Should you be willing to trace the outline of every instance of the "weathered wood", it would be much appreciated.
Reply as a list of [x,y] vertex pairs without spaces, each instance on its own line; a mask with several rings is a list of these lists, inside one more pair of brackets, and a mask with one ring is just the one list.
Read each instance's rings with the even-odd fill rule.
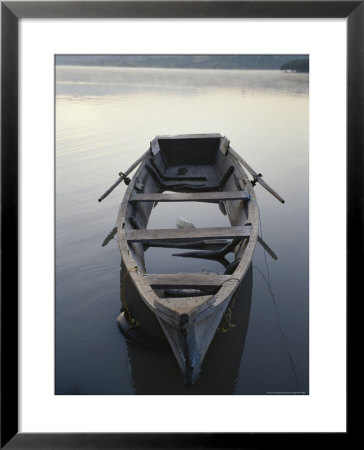
[[173,256],[198,257],[196,258],[218,259],[223,257],[227,254],[233,251],[240,241],[240,239],[234,239],[234,240],[229,243],[228,243],[223,247],[216,250],[207,250],[188,252],[183,253],[179,254],[173,254]]
[[156,138],[152,140],[150,144],[151,152],[152,152],[154,156],[158,153],[159,153],[160,149],[159,147],[158,140],[157,138]]
[[[182,180],[178,182],[176,177],[175,182],[166,182],[164,178],[155,169],[150,163],[146,163],[145,168],[162,189],[172,191],[183,192],[196,192],[219,191],[223,189],[227,181],[234,171],[234,166],[229,166],[224,174],[217,180],[217,184],[207,183],[201,181],[200,184],[193,184],[186,179],[184,181],[180,176],[178,179]],[[194,178],[189,178],[190,181]]]
[[205,192],[183,193],[136,193],[129,201],[136,202],[188,202],[192,201],[199,202],[205,202],[235,200],[242,200],[249,199],[249,194],[245,191],[237,191],[233,192]]
[[129,242],[151,242],[160,240],[167,241],[177,241],[186,240],[190,241],[195,239],[199,240],[215,238],[226,239],[244,238],[250,235],[251,227],[249,226],[238,226],[234,227],[226,227],[204,228],[178,229],[156,229],[134,230],[129,229],[125,230],[126,238]]
[[[150,159],[150,162],[160,178],[164,181],[189,181],[187,182],[194,181],[205,181],[207,180],[205,176],[198,175],[198,176],[189,175],[187,176],[183,176],[183,174],[172,176],[168,176],[163,174],[160,170],[158,166],[155,162],[154,159]],[[180,167],[180,169],[182,169],[186,170],[186,168]],[[176,167],[174,167],[174,170],[176,170]]]
[[225,136],[221,138],[220,143],[220,149],[224,155],[226,154],[229,148],[230,142]]
[[[202,361],[228,303],[251,263],[253,253],[257,240],[259,228],[258,208],[256,202],[255,193],[241,163],[228,150],[228,141],[216,143],[216,155],[211,151],[211,158],[205,158],[200,154],[201,160],[205,161],[200,168],[193,171],[190,167],[199,165],[194,159],[193,151],[189,155],[189,159],[181,159],[185,152],[177,152],[181,157],[178,161],[173,154],[169,155],[172,159],[165,158],[159,168],[161,173],[167,176],[186,175],[178,172],[178,166],[187,167],[191,176],[205,176],[207,181],[203,183],[191,182],[165,183],[148,161],[144,162],[128,187],[120,208],[118,218],[118,240],[124,265],[145,307],[154,312],[171,346],[183,373],[193,382],[196,378]],[[246,190],[252,200],[247,202],[228,200],[224,202],[228,216],[233,228],[229,228],[229,240],[237,237],[231,237],[231,230],[235,227],[242,229],[244,223],[252,223],[247,239],[240,239],[244,244],[235,248],[236,258],[240,261],[233,275],[197,274],[175,274],[173,279],[168,275],[153,275],[145,274],[146,269],[144,263],[139,263],[139,253],[135,250],[136,245],[144,251],[149,246],[159,245],[192,248],[197,245],[201,248],[224,248],[222,244],[216,245],[211,235],[211,228],[207,237],[192,237],[189,229],[187,238],[180,234],[174,240],[172,235],[166,236],[166,230],[157,230],[157,240],[127,242],[128,236],[132,238],[139,237],[147,238],[145,231],[153,204],[152,202],[135,202],[129,201],[135,194],[136,178],[143,179],[145,194],[171,190],[178,192],[204,192]],[[170,299],[176,295],[181,298],[189,297],[193,291],[193,297],[213,295],[213,302],[208,304],[201,297],[201,305],[189,311],[184,310],[182,315],[176,310],[178,298],[172,308]],[[141,230],[129,230],[130,223],[127,219],[135,215]],[[131,305],[139,308],[140,299],[136,296],[130,299]],[[170,142],[162,142],[161,152],[165,150]],[[155,328],[145,328],[154,336]],[[183,136],[183,138],[192,138],[191,145],[196,136]],[[195,372],[190,375],[192,360]],[[137,264],[141,270],[132,270]],[[165,289],[164,293],[159,294],[159,289]],[[178,233],[185,230],[172,230]],[[167,296],[167,301],[160,298]],[[188,322],[183,322],[188,315]],[[156,154],[156,162],[160,155]],[[215,247],[209,247],[211,242]],[[198,233],[202,230],[196,229]]]
[[162,241],[164,240],[153,242],[149,242],[143,245],[146,250],[150,247],[171,248],[186,249],[194,249],[201,250],[199,249],[214,250],[220,250],[226,246],[230,242],[226,240],[212,239],[214,240],[192,241],[178,242]]
[[222,264],[227,270],[231,265],[231,263],[225,258],[226,254],[232,252],[237,246],[241,240],[239,239],[233,239],[232,241],[222,248],[214,251],[212,250],[208,250],[196,251],[180,253],[173,253],[172,256],[184,257],[197,258],[214,260]]
[[176,274],[147,274],[142,277],[154,288],[161,288],[159,289],[168,288],[205,288],[218,287],[232,279],[231,275],[221,275],[210,273],[180,273]]
[[104,240],[102,244],[102,247],[104,247],[109,243],[111,239],[113,239],[117,232],[117,227],[114,227],[108,234]]
[[262,239],[259,235],[257,240],[267,252],[274,260],[278,260],[278,257],[274,252],[263,239]]
[[160,298],[156,304],[156,310],[172,315],[180,322],[182,315],[188,315],[188,318],[184,317],[184,324],[190,322],[201,312],[206,310],[211,306],[215,299],[213,295],[203,295],[205,296],[191,297],[169,298]]
[[144,154],[129,167],[119,178],[98,200],[98,202],[100,202],[110,194],[122,181],[126,179],[126,178],[141,162],[145,160],[150,153],[150,149],[148,149]]
[[237,152],[230,147],[229,148],[229,153],[230,153],[243,165],[259,184],[269,192],[282,203],[285,203],[285,200],[275,191],[263,180],[261,175],[254,171],[254,170]]
[[177,312],[179,314],[187,313],[188,315],[192,311],[203,305],[207,307],[214,301],[214,297],[211,295],[203,296],[199,296],[187,297],[168,297],[160,298],[158,302],[157,309],[162,304],[167,310],[170,309]]
[[188,288],[178,289],[174,288],[171,288],[167,289],[163,289],[163,290],[165,297],[162,298],[184,298],[188,296],[188,298],[204,296],[208,295],[212,295],[214,290],[216,290],[216,288],[206,288],[202,289]]

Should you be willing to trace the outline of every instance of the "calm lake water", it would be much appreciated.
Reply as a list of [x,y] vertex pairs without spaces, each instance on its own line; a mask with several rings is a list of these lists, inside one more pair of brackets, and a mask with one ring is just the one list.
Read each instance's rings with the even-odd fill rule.
[[[56,72],[56,395],[109,394],[266,394],[308,392],[309,351],[308,244],[308,120],[309,116],[308,75],[270,71],[143,69],[57,66]],[[115,239],[103,248],[102,241],[115,225],[119,204],[127,186],[122,184],[100,204],[97,199],[149,146],[149,142],[158,134],[221,133],[230,139],[232,147],[242,155],[287,202],[283,205],[258,185],[256,191],[260,209],[263,238],[279,257],[276,262],[257,244],[253,265],[238,296],[232,318],[235,328],[216,336],[203,365],[200,380],[190,388],[186,387],[172,351],[148,349],[126,341],[119,331],[116,320],[120,310],[120,253]],[[223,226],[227,221],[212,204],[159,204],[153,211],[148,227],[175,227],[176,219],[182,216],[198,226]],[[220,271],[221,267],[217,262],[171,257],[171,249],[148,249],[147,268],[154,273],[201,270]]]

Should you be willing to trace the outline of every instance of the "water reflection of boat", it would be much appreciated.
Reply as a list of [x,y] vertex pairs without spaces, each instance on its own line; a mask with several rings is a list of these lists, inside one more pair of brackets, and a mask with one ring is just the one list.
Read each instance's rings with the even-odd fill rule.
[[230,304],[227,311],[231,308],[231,317],[228,315],[224,317],[212,342],[202,365],[202,370],[198,381],[190,387],[184,385],[182,375],[175,362],[175,358],[169,346],[161,347],[149,346],[147,340],[143,345],[128,340],[127,345],[131,379],[136,394],[175,395],[179,394],[198,395],[226,395],[234,393],[235,385],[238,375],[247,333],[251,304],[252,282],[252,267],[250,266],[242,284]]

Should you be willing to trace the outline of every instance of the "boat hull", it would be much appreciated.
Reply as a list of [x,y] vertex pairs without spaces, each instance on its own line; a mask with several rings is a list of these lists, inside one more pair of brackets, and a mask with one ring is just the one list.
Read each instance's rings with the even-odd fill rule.
[[[188,385],[195,383],[199,377],[203,360],[231,300],[236,293],[250,266],[259,231],[258,211],[253,187],[238,161],[228,152],[229,142],[220,135],[194,136],[159,138],[151,142],[151,157],[142,163],[129,185],[119,211],[117,233],[122,258],[121,279],[121,294],[124,310],[118,321],[120,329],[129,337],[137,330],[159,343],[167,339]],[[146,273],[144,254],[149,245],[189,245],[205,239],[216,242],[216,238],[232,239],[228,251],[233,251],[235,259],[224,274],[175,274],[155,275]],[[148,219],[157,200],[162,201],[204,201],[216,203],[222,213],[227,214],[231,228],[214,228],[183,230],[147,230]],[[178,291],[177,298],[169,298],[170,287]],[[177,193],[165,195],[163,191],[171,191]],[[205,252],[206,257],[210,257],[211,253]],[[131,298],[140,300],[131,303]],[[186,154],[184,162],[184,148]]]
[[[191,370],[185,375],[183,371],[177,372],[176,358],[171,352],[171,348],[159,324],[161,339],[155,340],[155,327],[148,330],[144,327],[149,323],[151,311],[145,306],[140,317],[141,328],[131,330],[128,323],[122,325],[121,330],[127,339],[128,354],[131,367],[131,375],[136,394],[165,394],[188,394],[225,395],[233,393],[244,349],[250,315],[252,287],[252,267],[250,266],[247,273],[234,296],[229,303],[222,318],[199,370]],[[142,300],[137,297],[132,297],[130,307]],[[153,367],[153,376],[151,376],[150,367]]]

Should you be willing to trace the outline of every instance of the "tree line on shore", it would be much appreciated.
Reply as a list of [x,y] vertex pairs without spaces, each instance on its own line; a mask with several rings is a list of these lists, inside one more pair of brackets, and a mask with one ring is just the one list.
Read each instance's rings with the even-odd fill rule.
[[56,55],[56,65],[108,66],[115,67],[144,67],[167,68],[183,68],[206,69],[265,70],[279,70],[284,65],[290,61],[298,61],[308,56],[306,55],[292,55],[283,54],[279,55]]
[[294,72],[303,73],[308,73],[309,71],[309,59],[307,58],[305,59],[297,59],[290,61],[286,63],[281,66],[281,70]]

